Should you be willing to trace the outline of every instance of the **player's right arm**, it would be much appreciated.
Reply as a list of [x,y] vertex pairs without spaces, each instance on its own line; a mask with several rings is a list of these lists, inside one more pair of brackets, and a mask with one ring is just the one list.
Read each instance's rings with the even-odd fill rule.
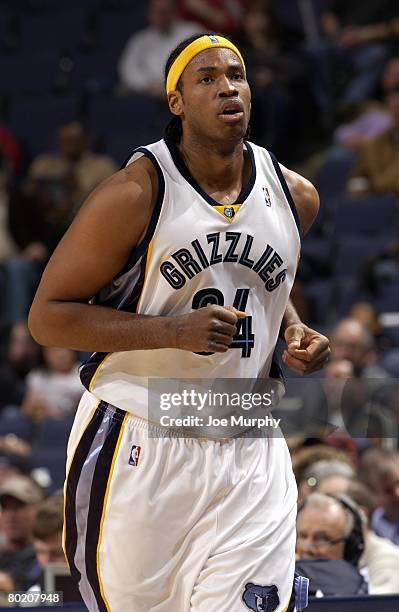
[[132,251],[143,238],[150,220],[158,190],[156,173],[152,164],[148,159],[142,158],[106,181],[88,198],[53,254],[44,272],[29,314],[29,328],[34,338],[42,345],[49,346],[67,347],[83,351],[113,352],[140,349],[175,348],[199,352],[226,352],[236,330],[235,324],[240,314],[219,306],[209,306],[185,315],[171,317],[143,315],[120,311],[89,303],[92,297],[115,276],[120,272]]

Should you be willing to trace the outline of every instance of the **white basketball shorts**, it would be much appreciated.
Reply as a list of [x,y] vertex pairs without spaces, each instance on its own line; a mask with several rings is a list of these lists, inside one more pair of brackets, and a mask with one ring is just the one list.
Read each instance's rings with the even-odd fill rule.
[[242,438],[216,440],[175,437],[167,430],[153,427],[146,421],[97,399],[87,391],[81,399],[69,440],[65,492],[64,548],[72,574],[79,583],[81,594],[90,612],[240,612],[251,611],[282,612],[288,606],[293,584],[296,510],[297,492],[286,442],[283,438]]

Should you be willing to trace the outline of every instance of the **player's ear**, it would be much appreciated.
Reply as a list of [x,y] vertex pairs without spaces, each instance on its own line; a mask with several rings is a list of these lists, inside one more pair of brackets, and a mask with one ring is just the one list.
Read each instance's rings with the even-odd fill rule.
[[169,92],[168,99],[169,108],[171,113],[177,116],[181,116],[183,113],[183,104],[182,95],[179,90]]

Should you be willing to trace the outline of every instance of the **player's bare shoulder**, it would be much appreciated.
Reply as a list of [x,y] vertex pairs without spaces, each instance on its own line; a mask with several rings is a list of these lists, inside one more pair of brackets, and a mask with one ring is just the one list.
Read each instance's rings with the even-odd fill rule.
[[[144,233],[150,219],[158,191],[158,182],[156,170],[152,162],[147,158],[143,156],[124,168],[115,173],[100,184],[87,199],[82,208],[95,208],[97,214],[110,213],[114,216],[121,217],[121,222],[128,222],[130,218],[135,223],[127,224],[136,229],[141,228],[140,234]],[[135,235],[135,241],[140,240],[141,236]]]
[[128,167],[116,173],[98,186],[86,200],[48,262],[31,309],[31,323],[37,314],[38,319],[44,303],[52,300],[69,301],[86,301],[94,295],[122,269],[132,252],[144,237],[150,221],[158,191],[157,176],[152,162],[145,158],[140,158]]
[[320,204],[319,196],[317,191],[313,184],[306,178],[280,164],[280,166],[295,204],[299,216],[301,229],[301,234],[305,235],[308,231],[313,223],[318,213]]

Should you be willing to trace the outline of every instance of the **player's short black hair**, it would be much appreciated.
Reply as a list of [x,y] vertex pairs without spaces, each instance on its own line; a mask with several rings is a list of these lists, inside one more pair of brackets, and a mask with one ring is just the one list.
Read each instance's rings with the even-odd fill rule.
[[[164,79],[165,87],[170,68],[175,60],[186,47],[199,38],[203,36],[222,36],[225,38],[229,38],[224,35],[216,33],[202,32],[191,36],[185,39],[177,45],[175,49],[173,49],[168,58],[165,66]],[[174,115],[166,126],[164,132],[165,139],[171,142],[176,143],[180,142],[182,135],[182,125],[180,117]],[[182,92],[182,85],[179,79],[177,85],[177,89]],[[246,138],[249,134],[249,125],[246,136]]]

